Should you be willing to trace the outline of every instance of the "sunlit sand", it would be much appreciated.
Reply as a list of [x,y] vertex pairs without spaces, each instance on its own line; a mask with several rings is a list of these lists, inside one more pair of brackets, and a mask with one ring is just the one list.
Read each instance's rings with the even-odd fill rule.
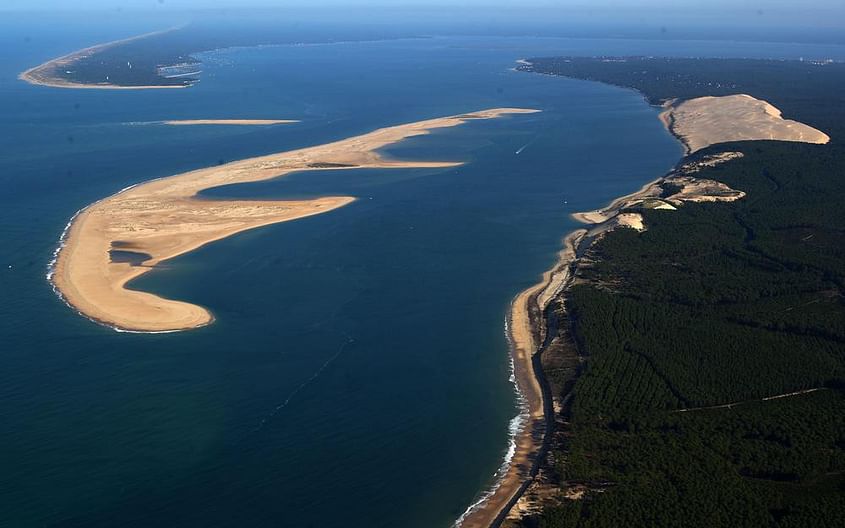
[[264,126],[280,124],[289,124],[298,123],[298,120],[282,120],[260,119],[196,119],[194,120],[167,120],[162,122],[162,124],[174,126],[192,126],[215,125],[250,126]]
[[800,122],[782,119],[780,110],[765,101],[743,94],[718,97],[701,97],[670,105],[661,117],[684,143],[689,154],[711,145],[733,141],[756,140],[773,140],[825,144],[831,139],[824,133]]
[[[370,133],[332,143],[249,159],[194,171],[141,184],[108,197],[85,208],[73,220],[56,260],[52,277],[55,286],[67,303],[89,318],[122,330],[153,332],[185,330],[209,324],[213,321],[213,314],[203,307],[127,288],[127,283],[146,273],[162,262],[217,240],[254,228],[328,212],[355,201],[352,196],[327,196],[316,199],[289,201],[239,200],[207,200],[196,197],[200,191],[228,184],[254,182],[276,178],[295,172],[332,169],[453,167],[461,163],[445,161],[398,161],[383,159],[377,150],[407,138],[426,134],[435,129],[457,126],[471,120],[496,118],[507,114],[530,113],[535,110],[498,108],[457,116],[434,119],[380,129]],[[146,255],[142,264],[112,261],[110,253],[114,249]]]

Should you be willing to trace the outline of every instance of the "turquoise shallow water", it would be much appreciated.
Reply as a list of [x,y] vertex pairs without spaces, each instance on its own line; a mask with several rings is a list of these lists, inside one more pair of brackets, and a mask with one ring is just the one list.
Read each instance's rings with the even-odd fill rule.
[[[0,120],[5,144],[0,151],[0,335],[3,367],[0,371],[0,526],[449,526],[487,485],[502,460],[515,407],[503,325],[509,301],[553,263],[562,236],[572,228],[570,212],[597,207],[668,170],[682,152],[638,94],[609,86],[512,72],[513,60],[525,55],[624,48],[617,42],[475,38],[229,50],[208,54],[202,84],[185,91],[109,92],[35,88],[13,80],[18,71],[44,58],[29,48],[0,60]],[[211,197],[290,197],[345,193],[360,200],[332,213],[244,233],[179,258],[137,281],[134,286],[211,307],[216,324],[196,331],[164,335],[120,334],[77,316],[55,297],[43,275],[63,228],[75,211],[130,184],[211,164],[330,141],[389,125],[497,106],[537,107],[542,113],[474,123],[393,145],[386,153],[399,158],[462,160],[464,166],[443,170],[359,170],[296,174],[280,181],[213,189]],[[295,118],[302,124],[264,128],[170,128],[142,123],[164,119],[218,117]],[[50,53],[84,44],[80,36],[71,32],[53,37]]]

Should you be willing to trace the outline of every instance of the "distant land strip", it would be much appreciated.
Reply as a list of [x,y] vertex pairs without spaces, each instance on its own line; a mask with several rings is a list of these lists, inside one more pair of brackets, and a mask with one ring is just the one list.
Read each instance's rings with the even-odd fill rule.
[[95,82],[81,82],[69,76],[74,72],[69,68],[74,68],[79,62],[111,48],[136,41],[162,35],[180,28],[175,27],[91,46],[48,61],[18,74],[18,78],[30,84],[60,88],[85,89],[101,89],[122,90],[187,88],[192,85],[193,80],[186,80],[176,84],[142,84],[138,85],[118,84],[110,82],[107,75],[103,80]]
[[199,53],[236,47],[258,47],[266,45],[316,44],[347,42],[380,41],[398,37],[372,35],[367,32],[360,32],[346,40],[339,41],[322,38],[302,40],[302,34],[292,34],[282,31],[274,35],[252,36],[217,28],[187,25],[94,45],[50,60],[20,73],[17,78],[30,84],[58,88],[116,90],[136,90],[182,88],[192,87],[199,83],[203,72]]

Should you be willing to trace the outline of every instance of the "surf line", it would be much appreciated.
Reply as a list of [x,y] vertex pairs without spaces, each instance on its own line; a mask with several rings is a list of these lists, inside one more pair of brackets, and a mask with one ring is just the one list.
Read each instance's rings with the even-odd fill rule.
[[[465,520],[486,504],[495,494],[502,485],[516,454],[518,437],[522,434],[530,419],[530,406],[519,385],[517,378],[515,361],[513,355],[509,353],[509,381],[513,386],[516,402],[517,413],[510,421],[508,427],[508,444],[503,456],[502,462],[493,476],[493,483],[481,493],[478,497],[461,515],[453,524],[452,528],[461,528]],[[505,338],[511,351],[515,345],[511,336],[509,318],[505,316],[504,327]]]

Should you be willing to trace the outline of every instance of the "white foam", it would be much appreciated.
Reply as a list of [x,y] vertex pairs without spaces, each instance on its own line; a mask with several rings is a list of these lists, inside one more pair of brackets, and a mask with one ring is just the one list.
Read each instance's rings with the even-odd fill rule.
[[85,208],[83,208],[76,212],[67,223],[62,232],[59,239],[59,244],[53,252],[53,256],[47,267],[46,279],[50,282],[54,292],[61,298],[65,300],[52,281],[55,271],[55,266],[60,252],[65,246],[68,233],[74,221],[77,217]]
[[[108,198],[105,198],[96,202],[77,211],[70,219],[63,230],[60,236],[58,245],[54,251],[53,256],[47,266],[46,279],[49,282],[54,293],[64,304],[73,310],[79,315],[95,323],[113,330],[118,333],[141,334],[164,334],[180,332],[181,330],[143,331],[126,329],[113,325],[108,324],[95,318],[90,317],[79,310],[70,303],[61,292],[53,280],[55,273],[55,269],[59,254],[66,245],[67,237],[72,226],[77,217],[88,208]],[[126,192],[142,183],[137,183],[125,187],[109,197]],[[164,178],[157,178],[143,183],[147,183]]]
[[508,318],[506,316],[504,327],[505,334],[509,347],[509,380],[513,385],[519,411],[510,421],[508,428],[509,433],[508,444],[502,463],[494,474],[494,483],[480,495],[478,499],[466,509],[464,513],[455,521],[453,528],[459,528],[466,519],[489,500],[501,486],[514,458],[517,446],[516,442],[518,437],[523,431],[528,421],[530,413],[527,401],[520,389],[517,379],[513,354],[514,344],[510,334]]

